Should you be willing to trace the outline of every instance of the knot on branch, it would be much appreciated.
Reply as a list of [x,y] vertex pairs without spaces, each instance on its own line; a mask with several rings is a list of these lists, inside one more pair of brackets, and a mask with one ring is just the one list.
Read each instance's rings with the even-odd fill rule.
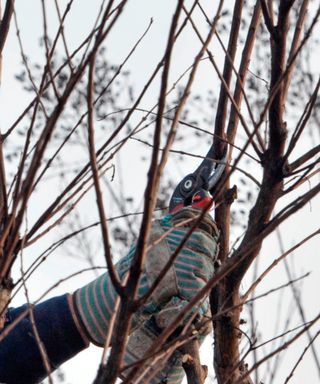
[[182,354],[182,365],[185,371],[187,378],[188,384],[204,384],[206,378],[208,374],[208,367],[205,365],[201,365],[199,353],[199,344],[196,339],[190,341],[179,348],[179,350]]
[[224,195],[224,200],[225,204],[230,205],[236,200],[238,196],[237,195],[237,187],[235,184],[233,187],[227,190],[226,191]]
[[248,364],[244,362],[241,362],[241,365],[240,363],[239,368],[240,374],[243,379],[241,382],[241,383],[246,384],[253,384],[252,380],[251,379],[248,375]]

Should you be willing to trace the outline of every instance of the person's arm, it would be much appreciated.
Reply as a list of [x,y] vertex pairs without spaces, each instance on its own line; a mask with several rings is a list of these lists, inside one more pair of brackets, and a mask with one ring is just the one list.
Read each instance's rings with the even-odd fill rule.
[[[111,283],[109,275],[105,273],[97,279],[76,291],[73,295],[65,295],[48,300],[35,306],[33,310],[38,333],[47,353],[51,371],[87,347],[90,342],[103,346],[117,295]],[[174,312],[193,298],[212,276],[214,272],[214,260],[218,250],[218,231],[211,217],[206,215],[186,243],[157,289],[141,309],[139,315],[135,314],[133,326],[144,334],[148,319],[160,312],[173,300],[177,306]],[[0,344],[0,383],[15,384],[28,384],[40,382],[47,374],[32,327],[30,319],[27,315],[9,334]],[[153,224],[150,241],[161,240],[151,247],[146,258],[143,272],[140,279],[138,293],[140,297],[147,293],[151,285],[189,230],[191,221],[196,219],[200,212],[188,207]],[[133,246],[128,254],[116,266],[120,279],[124,278],[134,258],[135,249]],[[9,310],[10,323],[25,310],[26,306],[17,309]],[[194,309],[201,315],[207,311],[208,303],[206,299]],[[179,379],[168,382],[180,383],[181,364],[178,368]]]
[[[156,289],[148,300],[139,310],[139,315],[134,314],[128,343],[124,360],[126,366],[141,360],[145,355],[163,329],[174,320],[177,314],[193,299],[212,277],[214,273],[214,265],[218,250],[219,232],[214,221],[209,214],[205,215],[186,241],[181,250],[180,245],[201,214],[201,210],[187,207],[154,222],[152,228],[149,239],[150,246],[146,256],[139,282],[138,296],[142,297],[150,288],[174,253],[180,249],[168,271]],[[117,297],[108,274],[104,274],[84,287],[80,288],[74,295],[75,305],[78,311],[80,320],[91,341],[98,345],[103,346]],[[141,383],[156,384],[161,383],[180,384],[184,375],[182,365],[181,354],[175,353],[166,355],[168,359],[163,359],[156,364],[157,373],[152,379],[142,380]],[[209,303],[208,296],[204,296],[201,301],[186,313],[185,322],[189,322],[189,318],[194,315],[199,320],[208,315]],[[128,255],[119,262],[116,267],[119,276],[122,281],[134,258],[136,248],[132,247]],[[121,376],[127,383],[131,369],[122,371]],[[207,333],[199,334],[198,341],[202,340]]]
[[[77,324],[77,317],[73,314],[71,299],[71,295],[62,295],[48,300],[35,306],[33,312],[38,333],[46,351],[50,368],[53,371],[64,362],[68,360],[84,349],[88,347],[89,343],[81,333],[81,329]],[[35,338],[30,318],[28,314],[24,319],[20,321],[0,343],[0,383],[13,384],[32,384],[41,382],[47,375],[39,349],[39,346]],[[6,325],[3,331],[22,313],[28,308],[25,304],[24,306],[14,309],[9,309],[8,312]]]

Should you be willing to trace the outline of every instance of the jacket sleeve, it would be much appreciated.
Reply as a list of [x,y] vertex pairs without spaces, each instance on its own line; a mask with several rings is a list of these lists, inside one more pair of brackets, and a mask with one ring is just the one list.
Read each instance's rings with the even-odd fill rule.
[[[41,340],[45,348],[51,369],[53,371],[64,362],[71,358],[90,344],[83,338],[75,321],[75,317],[69,304],[69,299],[68,295],[62,295],[48,300],[35,306],[33,310],[36,326]],[[20,321],[0,343],[0,383],[13,384],[25,384],[38,383],[46,377],[46,371],[39,351],[39,347],[35,338],[31,322],[28,315]],[[8,310],[7,320],[4,330],[21,314],[27,309],[27,305],[17,308]]]

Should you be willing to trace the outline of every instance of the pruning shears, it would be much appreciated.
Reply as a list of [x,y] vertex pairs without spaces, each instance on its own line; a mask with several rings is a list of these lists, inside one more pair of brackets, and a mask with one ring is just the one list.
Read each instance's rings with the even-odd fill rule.
[[213,144],[209,150],[205,158],[194,172],[189,174],[182,179],[176,187],[171,197],[169,205],[169,212],[172,213],[186,206],[191,206],[195,208],[204,209],[209,205],[213,204],[212,196],[215,192],[215,188],[222,175],[225,168],[228,155],[228,147],[226,144],[222,159],[216,159],[216,157]]

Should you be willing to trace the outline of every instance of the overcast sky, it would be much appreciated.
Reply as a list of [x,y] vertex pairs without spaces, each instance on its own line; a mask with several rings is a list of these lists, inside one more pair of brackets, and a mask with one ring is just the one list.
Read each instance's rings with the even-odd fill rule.
[[[154,23],[139,50],[128,63],[128,69],[132,72],[131,79],[134,87],[140,89],[151,72],[162,56],[166,41],[171,18],[176,2],[171,0],[131,0],[107,44],[107,55],[111,62],[120,63],[147,27],[152,17]],[[14,24],[12,24],[7,44],[4,51],[1,88],[0,117],[1,131],[4,132],[18,114],[23,110],[31,96],[21,91],[21,86],[13,77],[21,72],[21,57]],[[43,32],[41,0],[16,0],[16,13],[25,52],[30,61],[44,63],[43,49],[38,46]],[[294,254],[295,271],[299,275],[312,270],[312,275],[304,284],[305,293],[302,298],[308,309],[308,319],[317,314],[319,309],[317,294],[319,287],[320,275],[319,248],[320,244],[317,237],[302,249]],[[83,1],[75,0],[70,17],[66,22],[65,29],[70,51],[78,45],[91,29],[101,3],[97,0]],[[91,347],[63,366],[69,384],[86,384],[93,381],[102,351],[95,347]],[[319,198],[309,205],[289,223],[290,235],[286,244],[286,248],[300,240],[318,227],[318,212],[320,212]],[[170,81],[174,82],[192,62],[192,58],[199,47],[198,43],[191,30],[187,30],[185,37],[178,43],[175,51]],[[55,255],[39,272],[36,280],[30,284],[32,296],[35,300],[40,289],[42,291],[64,275],[56,264],[62,265],[60,255]],[[141,172],[132,172],[133,166],[140,161],[140,157],[135,159],[133,155],[135,148],[129,146],[131,163],[124,173],[125,182],[138,193],[143,194],[145,174]],[[292,380],[292,384],[299,384],[303,382],[314,383],[319,382],[311,357],[307,355],[304,363]],[[259,327],[265,329],[267,338],[274,330],[268,319],[277,309],[271,306],[272,301],[267,299],[259,309]],[[281,253],[275,245],[276,240],[273,236],[265,241],[260,264],[261,271],[270,261],[268,255],[273,254],[272,260]],[[195,84],[197,90],[208,89],[215,79],[204,63]],[[83,280],[78,278],[59,287],[53,294],[58,294],[73,289],[91,279],[93,275],[89,274]],[[276,271],[264,283],[262,291],[266,291],[270,287],[283,283],[283,267],[279,266],[281,273]],[[52,2],[48,1],[48,29],[52,36],[57,27],[57,16]],[[157,95],[157,83],[144,101],[144,107],[148,108],[155,102]],[[74,270],[74,259],[63,259],[63,269],[66,273]],[[205,353],[209,366],[212,359],[208,340]],[[201,2],[209,9],[213,10],[210,0]],[[25,300],[22,295],[16,299],[16,306]],[[301,352],[305,342],[293,347]],[[60,1],[62,10],[68,1]],[[190,169],[182,169],[179,178]],[[196,166],[196,161],[192,160],[192,166]],[[217,55],[218,62],[223,59]],[[248,287],[244,281],[244,290]],[[227,1],[231,5],[234,1]],[[139,164],[142,170],[144,165]],[[268,316],[263,315],[264,310]],[[185,166],[189,166],[188,161]]]

